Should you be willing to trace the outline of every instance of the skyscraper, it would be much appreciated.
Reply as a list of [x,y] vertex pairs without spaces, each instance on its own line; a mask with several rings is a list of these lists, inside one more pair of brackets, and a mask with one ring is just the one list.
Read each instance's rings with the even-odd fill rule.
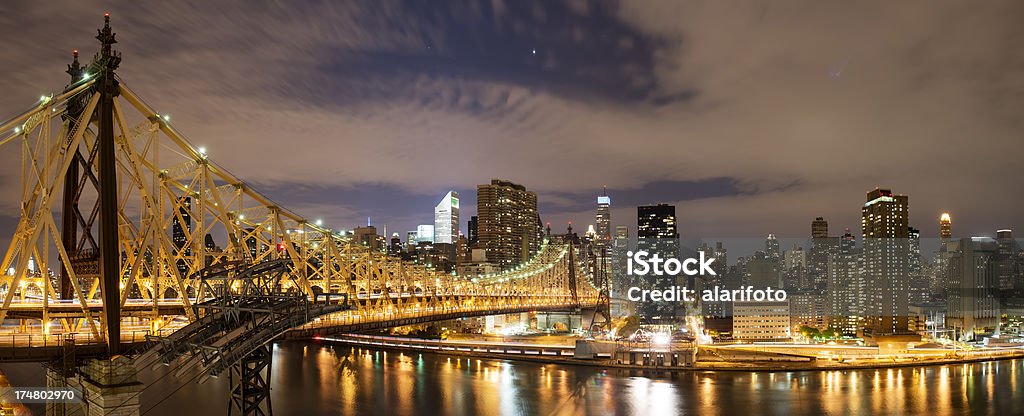
[[854,336],[861,327],[864,306],[865,292],[863,276],[859,269],[860,259],[860,254],[857,250],[855,238],[847,228],[844,235],[838,238],[836,255],[831,257],[828,262],[828,309],[831,325],[836,328],[845,335]]
[[952,238],[951,225],[951,217],[949,213],[942,213],[940,217],[940,237],[943,242],[950,240]]
[[467,234],[468,244],[472,247],[478,247],[479,239],[478,216],[472,216],[468,222],[467,227]]
[[828,222],[822,217],[817,217],[812,221],[811,228],[811,246],[808,261],[808,267],[809,279],[816,289],[825,289],[828,281],[828,265],[831,258],[837,254],[839,243],[839,237],[829,237],[828,232]]
[[1012,230],[1008,229],[997,230],[997,236],[996,240],[999,248],[997,259],[997,266],[999,285],[1000,289],[1012,289],[1017,286],[1017,277],[1019,273],[1018,267],[1017,254],[1020,250],[1019,246],[1013,237]]
[[435,207],[434,212],[434,233],[433,242],[438,243],[453,244],[458,237],[459,233],[459,197],[457,192],[453,191],[449,191]]
[[817,217],[812,221],[811,228],[811,238],[828,238],[828,222],[822,217]]
[[768,257],[772,259],[779,260],[781,259],[781,255],[780,246],[777,237],[773,234],[769,234],[766,239],[765,244],[765,252]]
[[877,188],[867,193],[867,201],[862,208],[862,232],[864,244],[864,263],[867,293],[865,316],[867,320],[867,325],[874,334],[888,334],[901,333],[907,331],[909,272],[909,250],[908,197],[904,195],[895,195],[888,189]]
[[526,260],[539,249],[542,233],[537,210],[537,197],[535,193],[527,190],[525,186],[498,179],[492,179],[490,184],[478,185],[477,190],[479,246],[486,250],[487,258],[503,269],[513,267]]
[[969,339],[974,339],[976,335],[992,334],[999,322],[999,304],[996,294],[999,284],[996,260],[999,249],[996,240],[986,237],[961,238],[954,243],[955,247],[949,262],[949,285],[947,295],[947,327],[958,328]]
[[[181,222],[176,215],[172,221],[172,240],[177,251],[183,251],[184,256],[191,256],[192,252],[191,247],[188,243],[188,237],[185,231],[191,231],[191,197],[184,197],[182,206],[179,210]],[[177,268],[182,277],[188,276],[188,266],[184,259],[179,259],[176,263]]]
[[595,242],[598,248],[607,250],[610,246],[611,240],[610,205],[611,201],[606,192],[597,198],[596,229]]
[[416,236],[415,241],[417,244],[422,242],[433,243],[435,236],[435,230],[433,224],[422,224],[417,226]]
[[[679,236],[676,226],[676,214],[674,206],[666,204],[660,204],[651,206],[638,206],[637,211],[638,235],[638,250],[642,250],[665,259],[678,257],[679,249]],[[640,303],[637,309],[641,320],[647,323],[664,324],[671,324],[675,319],[677,302],[658,302],[650,301]],[[646,289],[667,289],[678,282],[670,276],[657,276],[652,273],[639,278],[643,282],[636,282]],[[694,287],[683,282],[682,286]]]

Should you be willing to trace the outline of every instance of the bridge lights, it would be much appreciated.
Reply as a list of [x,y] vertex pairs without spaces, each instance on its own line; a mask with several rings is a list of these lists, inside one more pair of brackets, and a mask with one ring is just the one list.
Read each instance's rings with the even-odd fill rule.
[[19,126],[17,126],[14,128],[14,132],[17,134],[21,132],[21,127]]
[[204,157],[206,156],[206,149],[204,146],[200,146],[198,149],[198,153]]
[[165,122],[169,122],[170,117],[168,117],[170,116],[165,114],[161,117],[163,118]]
[[321,219],[317,219],[315,222],[316,225],[318,226],[322,226],[323,223]]

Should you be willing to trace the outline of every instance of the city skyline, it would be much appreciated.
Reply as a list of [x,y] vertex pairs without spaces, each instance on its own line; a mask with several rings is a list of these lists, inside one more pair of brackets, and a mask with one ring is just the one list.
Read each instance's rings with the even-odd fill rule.
[[[685,236],[804,236],[808,218],[827,217],[836,229],[857,228],[857,212],[848,208],[863,192],[881,186],[913,194],[909,221],[926,239],[937,236],[932,222],[941,212],[952,212],[958,235],[991,235],[996,228],[1024,229],[1013,208],[1024,203],[1020,184],[1012,179],[1012,164],[990,155],[1011,154],[1017,146],[1013,81],[1020,73],[1006,65],[1018,49],[1004,47],[1019,29],[1012,25],[1015,2],[986,8],[893,8],[880,15],[869,5],[832,5],[761,14],[746,5],[630,7],[540,3],[495,10],[488,1],[406,8],[384,3],[372,13],[358,5],[296,5],[285,10],[196,3],[194,12],[165,5],[116,4],[108,8],[134,42],[119,45],[131,59],[121,76],[145,95],[162,97],[154,105],[223,165],[275,199],[336,229],[351,229],[373,216],[373,222],[401,232],[427,222],[437,194],[452,189],[462,192],[465,207],[474,207],[473,186],[493,178],[509,179],[537,191],[541,217],[556,229],[568,222],[592,224],[592,199],[607,184],[614,218],[631,218],[631,207],[662,202],[678,206],[680,233]],[[71,48],[91,54],[89,18],[103,10],[101,5],[74,1],[36,9],[13,4],[10,15],[22,23],[0,29],[22,55],[2,57],[11,69],[0,114],[17,113],[26,101],[64,86]],[[269,167],[244,149],[250,141],[287,158]],[[14,182],[9,166],[0,173],[8,193]],[[538,29],[528,34],[513,30],[519,21]],[[0,229],[10,230],[16,218],[0,217]],[[403,25],[419,29],[406,34],[384,28]],[[309,32],[309,21],[324,22],[323,30]],[[873,19],[870,36],[861,30],[868,15]],[[236,19],[216,20],[229,8]],[[686,16],[678,22],[664,20],[665,15]],[[771,48],[774,42],[790,44],[786,49]],[[971,13],[978,19],[949,19]],[[913,25],[900,17],[914,13]]]

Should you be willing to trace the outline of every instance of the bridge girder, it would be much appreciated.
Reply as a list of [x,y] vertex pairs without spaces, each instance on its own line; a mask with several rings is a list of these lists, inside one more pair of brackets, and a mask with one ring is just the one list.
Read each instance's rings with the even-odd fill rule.
[[[111,106],[117,179],[117,270],[119,308],[132,317],[131,325],[147,324],[155,334],[174,321],[165,316],[169,303],[178,303],[188,321],[198,320],[193,304],[210,299],[211,289],[200,284],[199,274],[207,268],[239,262],[251,265],[280,259],[290,264],[281,279],[281,286],[312,296],[322,293],[345,294],[357,312],[367,317],[376,314],[493,307],[497,311],[512,305],[569,305],[592,302],[597,296],[577,247],[565,242],[546,242],[534,258],[511,271],[469,279],[400,260],[362,246],[283,207],[257,191],[208,157],[203,149],[194,145],[119,78]],[[105,335],[103,292],[96,253],[79,243],[70,248],[63,235],[73,228],[78,242],[93,238],[91,227],[65,227],[61,191],[66,187],[68,170],[75,165],[78,182],[97,175],[99,159],[89,156],[99,141],[97,79],[84,71],[63,93],[46,97],[19,116],[0,124],[0,151],[19,151],[21,188],[18,224],[0,262],[0,318],[38,316],[39,325],[27,326],[34,336],[61,333],[86,333],[96,341]],[[72,202],[92,206],[98,197],[96,190],[80,186]],[[228,281],[220,283],[234,289],[240,282]],[[89,209],[81,217],[95,216]]]

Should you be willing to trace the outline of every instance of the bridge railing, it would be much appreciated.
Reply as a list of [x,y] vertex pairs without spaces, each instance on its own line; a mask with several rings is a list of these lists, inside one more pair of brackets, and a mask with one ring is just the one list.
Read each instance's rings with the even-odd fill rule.
[[545,301],[533,303],[516,303],[505,305],[482,304],[478,305],[460,305],[426,306],[417,309],[409,308],[381,311],[368,311],[352,310],[335,313],[314,319],[310,323],[303,325],[299,329],[312,329],[365,324],[370,323],[433,317],[459,313],[470,313],[485,312],[489,314],[499,314],[534,308],[539,309],[562,308],[575,306],[570,297],[566,296],[561,298],[552,298]]
[[[66,340],[73,339],[76,345],[106,344],[106,337],[97,337],[89,331],[80,333],[56,333],[48,335],[32,334],[0,334],[0,348],[7,348],[30,347],[36,348],[43,347],[58,347],[63,346]],[[146,343],[146,335],[154,335],[167,336],[179,328],[165,328],[155,331],[149,330],[121,331],[121,344],[137,344]]]

